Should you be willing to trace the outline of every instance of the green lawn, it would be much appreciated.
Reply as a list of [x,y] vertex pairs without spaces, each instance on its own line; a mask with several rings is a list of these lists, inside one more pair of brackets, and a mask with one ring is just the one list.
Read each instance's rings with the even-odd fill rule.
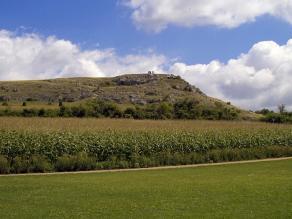
[[292,218],[292,159],[284,161],[277,161],[247,164],[242,164],[166,170],[157,170],[133,172],[98,173],[69,175],[21,176],[0,177],[0,218]]

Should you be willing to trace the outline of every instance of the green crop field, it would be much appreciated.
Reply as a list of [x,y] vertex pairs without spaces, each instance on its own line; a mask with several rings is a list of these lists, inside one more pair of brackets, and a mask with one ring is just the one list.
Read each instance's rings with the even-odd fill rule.
[[67,171],[105,169],[151,167],[156,166],[191,164],[257,159],[292,156],[292,126],[249,122],[174,121],[149,121],[97,119],[75,119],[29,118],[0,118],[0,173],[15,173],[38,172]]
[[101,173],[37,176],[8,176],[0,177],[0,218],[292,218],[292,160],[283,160],[257,163],[241,164],[165,170],[155,170],[128,172]]

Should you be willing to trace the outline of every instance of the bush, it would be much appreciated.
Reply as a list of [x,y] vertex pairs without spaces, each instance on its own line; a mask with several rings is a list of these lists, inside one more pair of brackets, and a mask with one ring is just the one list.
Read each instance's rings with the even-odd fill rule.
[[75,165],[74,169],[79,171],[84,170],[88,170],[95,169],[96,164],[96,160],[93,158],[88,156],[85,152],[80,152],[82,153],[78,153],[76,157],[75,155]]
[[59,157],[58,158],[56,162],[55,167],[56,170],[61,172],[66,171],[73,171],[75,166],[75,160],[72,156],[68,155],[63,155],[65,156]]
[[266,116],[262,118],[262,122],[263,121],[271,123],[292,123],[292,115],[291,113],[287,113],[287,112],[281,114],[279,113],[270,112],[264,115]]
[[[246,160],[292,156],[292,147],[284,146],[272,146],[268,147],[243,148],[241,149],[236,148],[216,149],[205,152],[198,152],[184,153],[178,152],[172,153],[169,151],[157,154],[156,156],[148,156],[135,154],[129,158],[130,159],[114,156],[110,157],[109,159],[98,163],[93,157],[89,157],[85,152],[78,153],[77,155],[66,155],[59,157],[53,164],[56,171],[77,171],[99,169],[113,169],[120,168],[118,169],[131,168],[144,168],[157,166],[174,165],[179,165],[222,162]],[[15,157],[11,163],[11,167],[7,158],[0,156],[0,173],[3,174],[11,172],[14,173],[41,172],[47,172],[52,170],[52,165],[45,157],[35,155],[30,158],[20,157]]]
[[14,173],[28,173],[29,171],[30,163],[28,159],[21,157],[18,156],[14,158],[12,162],[12,166],[11,171]]
[[78,118],[86,117],[88,113],[86,108],[81,106],[81,105],[77,107],[76,106],[71,108],[71,113],[73,117],[80,117]]
[[22,113],[20,114],[24,117],[33,117],[38,116],[38,110],[34,109],[23,109]]
[[52,166],[45,157],[41,156],[34,155],[36,156],[32,156],[31,160],[30,158],[30,163],[28,171],[31,172],[48,172],[52,170]]
[[30,102],[34,101],[38,101],[38,99],[34,98],[27,98],[26,101]]
[[0,174],[6,174],[10,172],[10,168],[9,161],[5,157],[0,155]]
[[214,162],[215,163],[225,161],[227,160],[223,153],[222,154],[223,150],[213,150],[208,153],[208,158],[210,162]]
[[95,169],[97,163],[95,159],[91,157],[87,157],[89,156],[84,152],[83,152],[76,155],[65,155],[58,158],[55,165],[55,169],[58,171],[73,171],[90,170]]
[[186,100],[179,101],[174,104],[174,117],[178,119],[197,119],[201,118],[202,114],[202,110],[200,106],[198,101],[185,99]]

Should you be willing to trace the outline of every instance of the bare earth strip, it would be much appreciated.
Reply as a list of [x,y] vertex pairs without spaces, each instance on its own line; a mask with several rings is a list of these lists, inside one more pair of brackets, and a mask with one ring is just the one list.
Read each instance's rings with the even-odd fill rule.
[[186,168],[204,167],[209,166],[231,165],[234,164],[243,164],[252,163],[263,162],[274,161],[287,160],[292,159],[292,157],[285,157],[281,158],[275,158],[263,159],[255,160],[239,161],[227,162],[215,163],[195,164],[187,165],[167,166],[154,167],[144,168],[140,168],[122,169],[102,170],[79,171],[69,172],[60,172],[40,173],[33,173],[15,174],[11,174],[1,175],[0,173],[0,177],[22,176],[34,176],[57,175],[74,174],[78,174],[99,173],[120,172],[138,171],[153,170],[173,169]]

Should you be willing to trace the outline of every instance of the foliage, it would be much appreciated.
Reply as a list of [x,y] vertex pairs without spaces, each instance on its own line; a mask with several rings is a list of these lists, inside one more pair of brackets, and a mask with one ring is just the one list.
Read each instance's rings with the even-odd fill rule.
[[86,170],[95,169],[96,165],[96,160],[88,156],[85,152],[81,152],[76,155],[64,155],[58,158],[55,164],[55,169],[58,171],[77,171]]
[[6,157],[1,155],[0,156],[0,174],[4,174],[9,173],[10,169],[10,166],[8,161]]
[[217,103],[215,107],[202,106],[199,101],[195,101],[194,99],[183,99],[172,104],[168,102],[164,102],[149,104],[143,106],[135,105],[132,107],[128,107],[124,110],[115,103],[110,101],[94,100],[87,101],[85,104],[70,106],[65,106],[61,101],[59,105],[59,109],[45,109],[25,108],[20,111],[8,109],[0,110],[0,116],[11,116],[34,117],[76,117],[80,118],[87,117],[96,117],[119,118],[149,119],[197,119],[220,120],[235,120],[239,118],[239,112],[231,107],[226,107],[222,104]]
[[268,122],[271,123],[292,123],[292,113],[287,112],[279,113],[270,112],[268,113],[263,117],[262,121]]
[[30,172],[44,172],[53,169],[57,171],[70,171],[96,169],[129,168],[199,163],[255,159],[270,157],[292,156],[292,130],[290,126],[284,126],[280,128],[276,125],[269,128],[242,128],[220,129],[176,130],[139,130],[133,131],[103,130],[92,132],[60,132],[44,131],[40,132],[22,131],[14,131],[4,130],[0,131],[0,155],[9,161],[9,169],[13,172],[17,173]]

